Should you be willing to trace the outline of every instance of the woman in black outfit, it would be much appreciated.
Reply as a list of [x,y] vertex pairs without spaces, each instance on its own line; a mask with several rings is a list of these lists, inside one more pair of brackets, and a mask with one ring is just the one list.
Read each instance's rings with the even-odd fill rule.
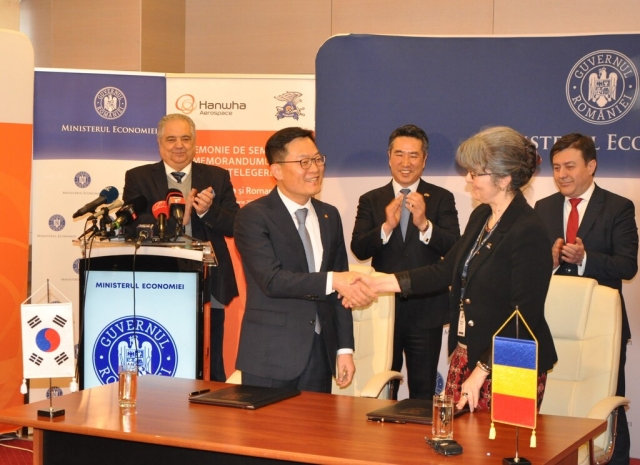
[[[473,199],[481,204],[472,213],[463,235],[440,263],[376,278],[360,278],[378,292],[401,292],[404,296],[427,293],[450,287],[450,321],[448,347],[451,359],[445,392],[454,396],[458,409],[468,403],[471,409],[490,409],[491,385],[492,337],[517,307],[538,340],[538,408],[543,397],[547,371],[556,363],[557,357],[551,334],[544,316],[544,305],[552,270],[551,246],[544,224],[526,200],[521,191],[535,172],[540,159],[535,146],[517,131],[507,127],[492,127],[478,133],[461,144],[456,155],[457,164],[468,170],[466,177]],[[508,325],[500,335],[515,338],[515,325]]]

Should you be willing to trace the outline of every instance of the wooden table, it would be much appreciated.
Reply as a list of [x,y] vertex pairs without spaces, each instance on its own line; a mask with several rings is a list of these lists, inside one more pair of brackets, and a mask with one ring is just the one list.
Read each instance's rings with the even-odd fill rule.
[[[446,457],[436,454],[423,440],[430,435],[430,426],[367,422],[364,414],[393,402],[381,400],[309,393],[253,411],[188,403],[188,393],[203,388],[219,389],[225,387],[223,383],[150,376],[139,378],[138,403],[136,409],[120,409],[117,400],[117,384],[107,385],[55,398],[54,406],[66,409],[65,417],[38,419],[37,409],[48,408],[48,401],[9,408],[0,412],[0,422],[34,427],[34,464],[115,463],[162,463],[183,465],[201,463],[275,463],[279,461],[328,464],[364,464],[387,463],[418,464],[501,463],[502,458],[515,456],[515,427],[497,424],[497,440],[488,440],[490,415],[483,413],[467,414],[455,419],[453,437],[465,447],[462,456]],[[577,448],[591,437],[605,431],[606,421],[539,415],[536,449],[529,448],[530,430],[520,429],[520,455],[535,464],[577,463]]]

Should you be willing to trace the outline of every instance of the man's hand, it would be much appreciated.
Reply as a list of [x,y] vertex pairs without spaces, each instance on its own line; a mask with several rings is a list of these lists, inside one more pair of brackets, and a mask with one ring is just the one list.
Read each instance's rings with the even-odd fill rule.
[[192,209],[199,215],[202,215],[206,213],[212,205],[215,195],[212,186],[198,193],[196,188],[191,189],[185,203],[185,212],[183,222],[184,226],[189,223]]
[[352,381],[353,377],[355,373],[355,367],[352,354],[341,354],[337,356],[337,360],[336,383],[341,388],[347,387]]
[[567,263],[576,264],[581,264],[584,258],[585,251],[583,241],[577,236],[575,244],[565,244],[562,248],[562,260]]
[[400,192],[399,195],[394,199],[385,207],[385,211],[386,219],[382,226],[384,232],[387,237],[395,229],[400,221],[403,196]]
[[424,199],[424,195],[417,192],[410,192],[407,196],[407,200],[405,206],[409,211],[412,215],[413,220],[413,224],[420,230],[424,230],[426,223],[426,204]]
[[333,289],[339,293],[343,298],[343,307],[350,308],[369,305],[373,301],[377,301],[377,294],[366,286],[358,277],[364,277],[364,274],[355,272],[333,272]]
[[552,247],[552,251],[553,267],[554,270],[560,266],[560,264],[562,253],[562,249],[565,243],[563,238],[558,238],[554,243]]

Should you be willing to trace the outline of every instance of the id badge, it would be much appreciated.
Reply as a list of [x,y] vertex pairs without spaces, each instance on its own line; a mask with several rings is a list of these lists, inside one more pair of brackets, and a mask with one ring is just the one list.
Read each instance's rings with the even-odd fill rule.
[[464,311],[460,311],[459,314],[459,318],[457,335],[461,337],[465,337],[465,330],[466,326],[465,317]]

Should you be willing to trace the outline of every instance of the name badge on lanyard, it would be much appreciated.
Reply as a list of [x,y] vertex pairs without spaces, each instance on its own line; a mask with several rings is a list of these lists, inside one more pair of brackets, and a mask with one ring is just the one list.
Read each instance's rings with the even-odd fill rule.
[[460,308],[458,326],[457,335],[461,337],[465,336],[466,321],[465,320],[465,313],[463,307],[462,302],[460,302]]

